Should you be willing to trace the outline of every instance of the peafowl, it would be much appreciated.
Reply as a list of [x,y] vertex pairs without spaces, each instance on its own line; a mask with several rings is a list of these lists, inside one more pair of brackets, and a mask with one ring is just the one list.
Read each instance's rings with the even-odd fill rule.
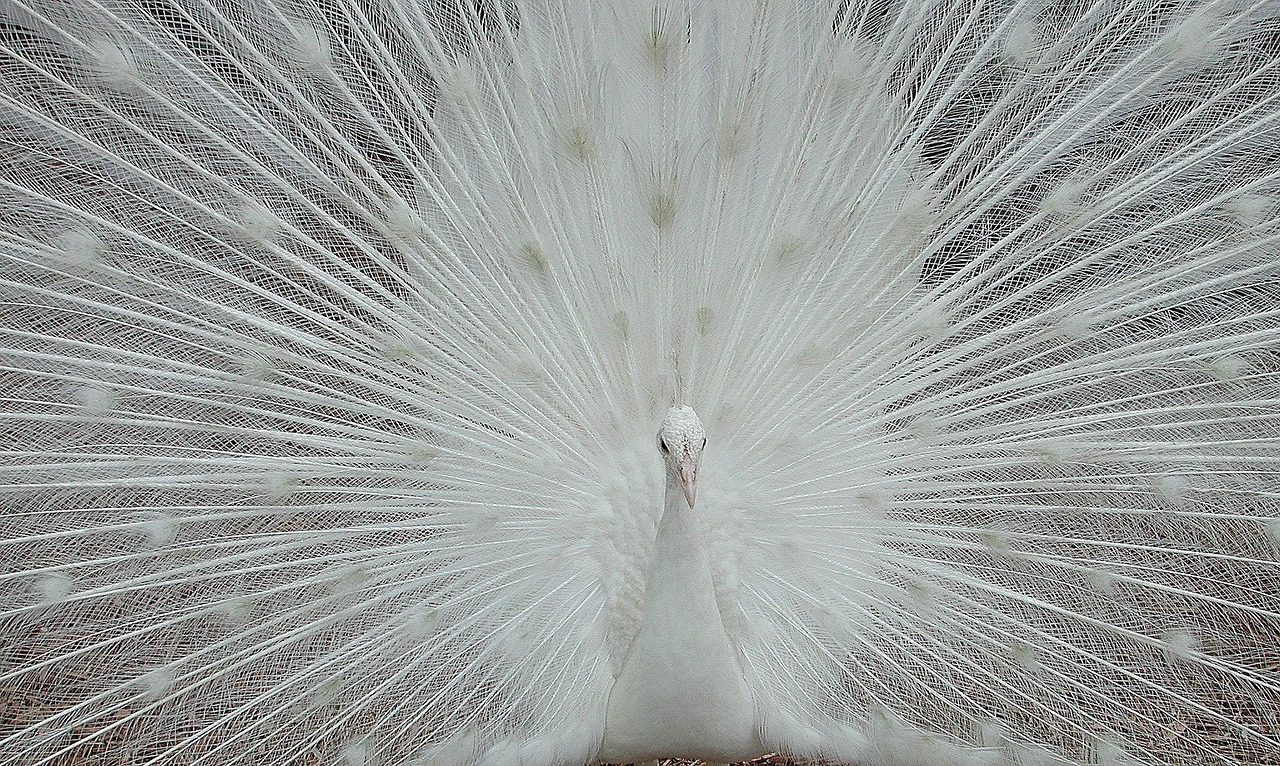
[[1172,766],[1280,764],[1280,2],[1245,0],[0,0],[0,763],[28,765],[559,766],[681,757],[725,763],[766,754],[860,766]]

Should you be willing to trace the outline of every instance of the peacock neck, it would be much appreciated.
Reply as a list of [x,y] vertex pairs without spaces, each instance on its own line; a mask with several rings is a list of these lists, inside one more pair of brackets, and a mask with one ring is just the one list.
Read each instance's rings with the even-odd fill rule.
[[672,472],[668,472],[663,513],[658,526],[650,571],[646,583],[646,618],[660,619],[674,618],[683,623],[692,615],[705,619],[705,627],[717,626],[720,633],[724,632],[723,623],[715,593],[710,554],[703,525],[685,499],[680,481]]
[[632,762],[674,757],[695,758],[722,763],[747,760],[765,754],[754,728],[754,707],[736,652],[726,633],[713,586],[711,559],[702,522],[686,502],[679,479],[669,471],[663,514],[658,527],[651,567],[646,584],[646,601],[641,626],[610,695],[601,760],[613,762]]

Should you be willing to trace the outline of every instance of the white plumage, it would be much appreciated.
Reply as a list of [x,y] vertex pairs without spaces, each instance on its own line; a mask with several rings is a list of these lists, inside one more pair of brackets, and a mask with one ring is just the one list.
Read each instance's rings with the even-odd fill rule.
[[698,472],[706,440],[705,429],[691,407],[673,407],[667,414],[657,437],[666,468],[665,498],[646,577],[641,623],[622,658],[622,664],[610,689],[603,739],[598,757],[605,761],[625,763],[664,758],[676,753],[722,763],[749,760],[767,754],[756,722],[769,703],[755,704],[717,598],[705,529],[695,510]]
[[[4,516],[0,523],[0,754],[10,763],[529,765],[680,756],[726,760],[765,751],[863,764],[1278,764],[1280,759],[1280,6],[1271,0],[591,2],[584,0],[3,0],[0,4],[0,266]],[[696,459],[696,503],[653,438],[660,427],[707,438]]]

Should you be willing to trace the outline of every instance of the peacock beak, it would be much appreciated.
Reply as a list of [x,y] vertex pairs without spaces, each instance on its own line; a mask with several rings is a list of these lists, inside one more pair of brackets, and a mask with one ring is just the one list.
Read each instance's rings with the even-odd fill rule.
[[677,467],[678,474],[680,478],[684,494],[690,508],[694,507],[696,496],[696,489],[697,467],[696,463],[692,461],[681,461]]

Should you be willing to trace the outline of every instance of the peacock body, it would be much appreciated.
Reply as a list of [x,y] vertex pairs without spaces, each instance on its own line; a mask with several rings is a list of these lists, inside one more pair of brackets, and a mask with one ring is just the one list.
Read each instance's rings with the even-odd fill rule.
[[[1280,763],[1280,5],[1271,0],[773,0],[769,2],[410,0],[3,0],[0,4],[0,397],[4,421],[0,557],[0,761],[24,764],[579,764],[679,756],[726,761],[772,751],[848,764],[1168,765]],[[664,436],[672,427],[696,462],[696,501]]]

